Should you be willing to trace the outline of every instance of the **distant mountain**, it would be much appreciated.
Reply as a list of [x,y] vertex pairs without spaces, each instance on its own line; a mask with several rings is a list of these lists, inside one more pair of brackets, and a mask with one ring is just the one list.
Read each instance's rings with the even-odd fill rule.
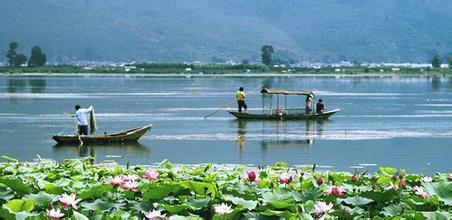
[[244,58],[257,62],[260,58],[260,47],[265,44],[272,44],[276,51],[275,56],[285,59],[292,58],[301,61],[324,61],[353,60],[379,62],[428,62],[436,52],[444,57],[452,54],[452,1],[448,0],[267,0],[41,0],[1,0],[0,5],[0,60],[5,60],[5,54],[9,43],[13,40],[19,42],[19,51],[29,55],[32,45],[40,45],[50,61],[64,62],[93,60],[100,61],[148,61],[167,62],[227,60],[239,61]]

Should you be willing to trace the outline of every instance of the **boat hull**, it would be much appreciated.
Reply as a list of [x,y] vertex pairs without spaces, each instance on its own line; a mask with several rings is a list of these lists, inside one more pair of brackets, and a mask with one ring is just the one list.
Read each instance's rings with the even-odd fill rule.
[[336,113],[340,111],[340,109],[333,109],[335,110],[326,111],[322,113],[318,114],[319,113],[311,114],[280,114],[282,115],[274,114],[263,114],[243,113],[232,111],[228,111],[231,115],[235,116],[237,119],[258,120],[326,120],[331,116]]
[[152,125],[142,127],[111,134],[93,135],[80,135],[82,136],[74,135],[56,135],[52,137],[57,143],[61,144],[80,143],[79,137],[84,143],[108,143],[112,142],[112,143],[135,142],[148,131],[152,128]]

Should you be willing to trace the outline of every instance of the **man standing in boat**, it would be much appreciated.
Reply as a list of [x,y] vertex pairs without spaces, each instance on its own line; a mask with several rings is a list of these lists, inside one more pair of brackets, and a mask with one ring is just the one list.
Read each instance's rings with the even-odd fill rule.
[[325,107],[322,99],[319,99],[319,100],[316,105],[316,113],[320,114],[324,112],[323,111],[325,110]]
[[306,114],[311,114],[313,107],[313,96],[314,95],[310,94],[306,97]]
[[245,96],[244,89],[245,88],[241,87],[240,86],[239,91],[236,92],[236,97],[238,105],[238,112],[242,112],[242,108],[244,108],[246,114],[247,112],[247,106],[245,102]]
[[78,127],[78,131],[79,135],[88,135],[88,123],[87,114],[88,114],[93,111],[93,107],[91,105],[88,109],[84,108],[81,108],[80,105],[76,105],[75,108],[76,112],[75,115],[75,119]]

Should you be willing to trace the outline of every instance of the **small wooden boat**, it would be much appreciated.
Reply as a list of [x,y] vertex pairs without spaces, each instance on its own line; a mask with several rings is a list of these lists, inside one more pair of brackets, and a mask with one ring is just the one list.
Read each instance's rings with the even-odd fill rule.
[[105,143],[112,142],[116,143],[127,142],[135,142],[149,130],[151,129],[152,125],[148,125],[140,128],[136,128],[128,130],[110,134],[84,135],[78,136],[80,135],[56,135],[52,137],[57,143],[62,144],[67,143],[65,144],[72,143],[80,143],[80,139],[85,143]]
[[[263,95],[263,105],[261,113],[249,113],[233,111],[227,111],[238,119],[247,119],[270,120],[327,120],[331,116],[336,113],[340,111],[340,109],[335,109],[327,111],[323,111],[320,113],[307,113],[305,108],[287,108],[287,95],[293,95],[310,96],[313,100],[314,94],[312,91],[300,90],[285,90],[271,89],[265,88],[260,91]],[[271,100],[269,108],[265,108],[265,100],[264,95],[271,95],[270,100]],[[280,106],[280,95],[284,95],[285,101],[284,106]],[[273,100],[273,95],[277,95],[277,99],[275,108],[272,108]]]

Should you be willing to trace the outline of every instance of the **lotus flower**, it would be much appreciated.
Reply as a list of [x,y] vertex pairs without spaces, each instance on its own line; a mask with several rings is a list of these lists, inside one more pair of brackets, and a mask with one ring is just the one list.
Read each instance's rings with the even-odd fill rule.
[[259,180],[255,171],[249,171],[248,170],[246,179],[250,182],[254,182],[258,183],[259,181]]
[[128,181],[124,182],[120,185],[121,187],[122,188],[126,190],[131,190],[137,192],[138,190],[139,183],[133,180],[134,181]]
[[314,205],[314,209],[315,208],[313,212],[316,216],[320,216],[324,214],[326,214],[332,212],[333,204],[331,203],[327,204],[324,202],[318,202],[318,203]]
[[448,180],[451,181],[452,181],[452,173],[449,173],[448,176]]
[[316,182],[318,185],[322,185],[324,182],[322,177],[318,177],[316,178]]
[[288,184],[292,182],[292,176],[289,175],[285,173],[286,174],[281,174],[278,178],[278,179],[281,185],[282,184]]
[[151,180],[156,180],[158,178],[159,174],[160,173],[153,171],[155,170],[146,170],[144,173],[143,178]]
[[393,184],[391,181],[390,184],[383,189],[388,190],[394,189],[394,190],[398,189],[398,186]]
[[358,177],[355,173],[352,177],[351,175],[351,181],[353,182],[357,182],[358,181]]
[[422,198],[422,199],[426,199],[427,198],[431,196],[426,192],[424,191],[422,187],[416,186],[412,189],[414,189],[415,194]]
[[120,176],[114,176],[116,177],[112,177],[107,180],[107,184],[108,183],[114,186],[117,185],[121,185],[122,181],[123,183],[123,178]]
[[74,193],[70,195],[65,194],[67,193],[63,193],[58,199],[62,204],[62,208],[66,208],[70,206],[72,206],[72,208],[76,209],[78,208],[76,204],[82,200],[80,199],[76,199],[76,197],[75,193]]
[[147,219],[153,220],[164,219],[166,218],[166,214],[162,214],[162,211],[160,210],[153,210],[151,211],[150,211],[146,213],[144,213],[144,214]]
[[223,203],[220,205],[216,205],[213,207],[216,214],[217,214],[221,216],[223,216],[228,213],[231,213],[232,211],[231,205],[227,206],[229,205]]
[[399,187],[402,188],[406,186],[407,184],[405,180],[401,180],[399,183]]
[[431,183],[432,181],[432,177],[426,176],[424,177],[422,177],[421,180],[422,182],[427,183]]
[[58,220],[64,216],[64,214],[60,212],[62,211],[59,209],[55,210],[53,207],[51,210],[47,210],[47,216],[52,220]]
[[134,181],[138,180],[139,177],[136,175],[127,175],[122,177],[124,181]]
[[339,186],[333,186],[331,187],[325,192],[329,195],[339,196],[343,196],[345,191]]

